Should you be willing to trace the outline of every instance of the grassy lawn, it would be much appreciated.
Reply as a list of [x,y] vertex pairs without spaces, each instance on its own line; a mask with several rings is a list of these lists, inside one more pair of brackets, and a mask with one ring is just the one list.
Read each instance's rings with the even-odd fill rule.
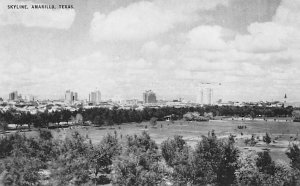
[[[215,132],[219,138],[228,137],[229,133],[235,135],[237,144],[240,147],[241,151],[252,151],[250,150],[260,151],[269,147],[271,156],[276,160],[281,159],[288,162],[285,152],[291,140],[294,141],[294,138],[297,138],[296,142],[298,141],[297,134],[300,133],[300,123],[282,120],[280,121],[271,121],[243,120],[212,120],[207,122],[198,122],[176,121],[174,123],[166,121],[159,121],[154,129],[148,122],[139,123],[133,123],[102,127],[76,127],[65,129],[54,129],[53,133],[56,138],[63,138],[68,135],[73,131],[77,130],[84,136],[88,135],[92,142],[96,143],[100,142],[104,135],[108,133],[114,134],[116,130],[119,139],[124,142],[126,135],[140,134],[143,131],[147,131],[154,140],[159,144],[166,139],[175,135],[181,135],[187,141],[189,145],[193,146],[200,140],[202,135],[207,135],[209,131],[215,130]],[[260,140],[258,144],[254,147],[249,147],[244,144],[244,140],[251,137],[254,133],[256,137],[259,136]],[[275,143],[267,145],[262,141],[262,137],[267,132],[270,134],[273,140],[276,136],[278,138]],[[26,132],[27,135],[36,136],[35,130],[30,132]],[[246,129],[237,129],[239,125],[246,126]]]

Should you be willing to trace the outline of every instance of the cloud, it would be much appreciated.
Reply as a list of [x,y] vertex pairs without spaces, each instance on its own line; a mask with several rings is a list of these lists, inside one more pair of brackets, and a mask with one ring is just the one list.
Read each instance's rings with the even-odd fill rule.
[[293,48],[300,48],[300,32],[300,15],[299,11],[300,5],[300,1],[295,1],[283,0],[277,10],[271,22],[255,23],[250,24],[247,29],[249,33],[244,35],[237,35],[235,39],[234,44],[237,49],[241,51],[255,53],[260,53],[277,52]]
[[[72,24],[74,20],[75,16],[75,10],[62,10],[40,9],[30,9],[34,3],[30,1],[25,1],[5,0],[0,1],[0,26],[11,25],[21,25],[27,27],[34,27],[49,28],[64,29],[68,29]],[[28,10],[18,9],[8,9],[6,5],[27,5],[29,9]]]
[[91,35],[95,41],[107,40],[108,41],[128,41],[148,39],[167,32],[173,29],[177,24],[182,23],[187,24],[194,20],[197,10],[210,9],[215,8],[219,4],[223,4],[228,1],[222,1],[216,0],[209,3],[200,3],[194,0],[186,2],[175,0],[163,1],[162,0],[151,2],[145,1],[133,3],[126,7],[115,10],[106,15],[99,12],[96,12],[92,21],[90,31]]
[[95,40],[137,40],[152,37],[158,34],[164,33],[173,28],[173,20],[170,14],[172,12],[163,12],[151,2],[145,2],[145,1],[130,5],[125,8],[121,8],[112,12],[108,15],[101,14],[98,12],[94,14],[94,18],[91,24],[91,33]]
[[272,22],[269,22],[265,23],[252,23],[248,28],[249,35],[237,35],[235,39],[235,43],[234,43],[237,49],[241,51],[259,53],[272,52],[276,52],[284,50],[286,50],[288,46],[288,44],[286,41],[289,36],[293,31],[293,29],[288,27],[283,26]]
[[227,48],[227,44],[225,42],[222,38],[222,27],[216,25],[214,26],[201,25],[191,30],[187,35],[191,47],[202,50],[221,50]]

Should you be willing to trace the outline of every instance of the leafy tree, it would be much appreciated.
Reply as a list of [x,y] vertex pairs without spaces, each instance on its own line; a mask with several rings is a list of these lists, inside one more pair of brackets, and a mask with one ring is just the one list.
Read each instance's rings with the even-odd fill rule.
[[271,138],[269,134],[270,133],[266,133],[265,137],[264,135],[263,137],[263,141],[268,144],[272,143],[271,142]]
[[40,177],[39,173],[38,173],[41,167],[41,163],[39,159],[19,156],[14,156],[9,158],[5,159],[4,164],[5,174],[3,180],[3,181],[5,185],[18,185],[22,186],[33,185],[38,185],[40,181]]
[[93,121],[94,124],[98,126],[102,126],[104,123],[103,118],[102,120],[101,115],[100,117],[99,115],[95,117]]
[[158,124],[157,123],[158,118],[154,117],[153,116],[150,120],[150,124],[154,127]]
[[288,147],[288,152],[287,150],[286,154],[291,161],[291,166],[299,170],[300,170],[300,150],[298,145],[294,144],[292,144],[292,145]]
[[0,121],[0,129],[1,129],[4,134],[8,128],[8,126],[7,122],[3,121]]
[[91,164],[94,171],[94,172],[96,179],[99,173],[104,174],[109,174],[111,171],[111,167],[113,160],[115,157],[120,155],[121,151],[121,146],[118,141],[118,139],[114,136],[110,134],[107,134],[102,140],[99,145],[92,150],[89,157],[92,163]]
[[40,138],[44,140],[49,140],[53,138],[52,134],[50,130],[40,130],[39,135]]
[[185,153],[177,158],[181,161],[178,161],[173,165],[175,174],[177,178],[182,180],[178,180],[181,184],[185,184],[189,182],[196,185],[216,184],[221,185],[229,185],[234,183],[235,177],[235,172],[237,168],[237,160],[239,152],[234,145],[234,141],[229,139],[225,140],[217,139],[216,135],[210,135],[207,137],[202,135],[202,140],[198,142],[196,146],[194,151],[189,156],[189,153]]
[[161,182],[163,174],[160,164],[160,156],[158,153],[158,148],[154,141],[150,137],[146,132],[143,132],[141,136],[128,136],[127,138],[126,147],[125,147],[122,155],[118,159],[114,161],[114,165],[113,167],[114,171],[113,178],[113,183],[117,185],[126,185],[130,186],[147,185],[155,185]]
[[259,170],[259,171],[267,174],[274,175],[275,171],[275,163],[273,162],[271,157],[268,151],[264,151],[262,152],[258,152],[258,156],[257,161],[256,163]]
[[177,163],[179,157],[177,156],[181,156],[183,152],[184,153],[188,151],[188,147],[186,143],[183,139],[182,136],[176,135],[175,135],[173,139],[169,139],[165,141],[162,142],[161,146],[161,150],[162,156],[165,160],[167,164],[167,165],[172,166]]

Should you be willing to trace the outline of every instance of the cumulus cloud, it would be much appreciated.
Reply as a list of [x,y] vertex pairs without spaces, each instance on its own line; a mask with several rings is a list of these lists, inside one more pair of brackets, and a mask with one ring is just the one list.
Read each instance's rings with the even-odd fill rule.
[[176,24],[182,23],[186,24],[194,20],[196,11],[200,9],[205,10],[215,8],[219,4],[223,4],[228,1],[221,1],[217,0],[207,3],[201,1],[202,3],[194,0],[186,2],[176,0],[162,1],[160,0],[152,2],[144,1],[131,4],[129,6],[115,10],[106,15],[99,12],[96,12],[92,21],[90,31],[92,36],[95,41],[105,40],[112,41],[110,40],[125,41],[140,40],[153,37],[163,33],[165,33],[173,29]]
[[242,51],[249,52],[255,52],[259,53],[259,52],[263,53],[268,52],[276,52],[281,51],[287,49],[288,45],[287,40],[289,36],[293,31],[293,29],[292,28],[283,26],[272,22],[267,22],[269,23],[254,23],[249,26],[248,29],[249,34],[247,35],[237,35],[236,37],[235,44],[237,49]]
[[171,12],[167,12],[161,11],[159,7],[150,2],[143,1],[143,2],[136,3],[128,6],[128,7],[119,9],[114,11],[107,15],[101,14],[97,11],[94,15],[94,18],[91,24],[91,33],[95,40],[137,40],[152,37],[158,34],[163,33],[174,27],[173,26],[174,19],[170,16]]
[[201,25],[191,30],[187,35],[187,36],[191,45],[191,47],[202,50],[221,50],[226,48],[227,46],[223,39],[222,38],[222,27],[218,26],[213,26]]
[[260,53],[277,52],[295,47],[300,48],[299,41],[300,33],[299,35],[300,27],[300,15],[299,11],[300,3],[299,1],[295,1],[283,0],[277,10],[273,18],[272,22],[254,23],[248,26],[248,30],[249,34],[241,35],[237,35],[234,44],[238,50],[247,52]]
[[[75,16],[75,10],[62,10],[40,9],[31,9],[30,11],[31,5],[36,4],[30,1],[4,0],[0,2],[0,26],[11,25],[20,25],[28,27],[54,28],[61,29],[68,29],[72,24],[74,20]],[[17,9],[8,9],[6,5],[13,5],[28,5],[29,10]]]

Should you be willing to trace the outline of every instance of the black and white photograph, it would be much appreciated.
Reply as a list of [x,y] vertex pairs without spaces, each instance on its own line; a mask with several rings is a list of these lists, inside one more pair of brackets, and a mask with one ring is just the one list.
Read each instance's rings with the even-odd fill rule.
[[0,0],[0,186],[272,186],[300,186],[300,0]]

